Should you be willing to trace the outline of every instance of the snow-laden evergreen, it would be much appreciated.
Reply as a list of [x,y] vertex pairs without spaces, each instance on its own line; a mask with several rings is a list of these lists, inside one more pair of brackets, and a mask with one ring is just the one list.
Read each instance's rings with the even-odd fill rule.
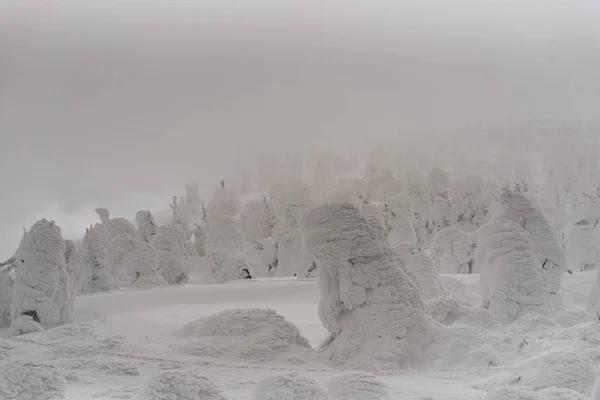
[[86,229],[86,233],[82,241],[81,250],[83,261],[80,276],[77,285],[77,293],[87,294],[114,290],[120,288],[114,277],[109,272],[112,268],[109,262],[106,249],[106,245],[110,239],[110,234],[107,238],[107,232],[106,227],[102,224],[97,224],[94,226]]
[[151,212],[147,210],[142,210],[137,212],[135,218],[138,229],[138,237],[143,241],[147,243],[153,243],[154,237],[157,231],[157,225]]
[[16,320],[23,315],[28,315],[45,328],[50,328],[71,322],[72,314],[68,310],[73,308],[71,303],[74,299],[70,293],[70,278],[68,274],[65,259],[65,245],[61,230],[55,222],[42,219],[34,224],[24,237],[16,254],[17,267],[15,271],[15,279],[11,309],[12,321]]
[[504,324],[508,324],[525,315],[534,313],[551,315],[553,311],[549,298],[549,290],[550,282],[535,255],[533,245],[527,232],[517,223],[510,221],[492,221],[479,229],[475,234],[477,246],[475,257],[475,262],[480,272],[480,289],[484,308],[489,309],[493,316]]
[[333,363],[370,369],[386,369],[419,364],[423,347],[429,344],[431,332],[435,324],[426,315],[419,288],[407,274],[391,248],[385,241],[384,230],[375,228],[365,215],[351,204],[329,204],[310,208],[302,222],[305,249],[318,264],[318,279],[321,295],[318,309],[320,320],[330,335],[320,348],[321,353]]

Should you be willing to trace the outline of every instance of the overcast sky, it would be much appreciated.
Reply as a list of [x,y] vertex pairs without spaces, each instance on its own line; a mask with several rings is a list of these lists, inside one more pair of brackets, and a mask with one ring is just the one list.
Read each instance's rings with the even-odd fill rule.
[[210,188],[262,152],[272,153],[343,142],[357,147],[406,132],[508,120],[549,117],[598,122],[600,95],[600,1],[498,0],[428,0],[152,1],[0,1],[0,218],[0,258],[5,259],[15,251],[23,227],[42,217],[55,219],[67,237],[81,236],[87,224],[95,222],[94,207],[107,206],[114,215],[132,217],[137,209],[165,209],[172,194],[181,192],[183,184],[191,181]]

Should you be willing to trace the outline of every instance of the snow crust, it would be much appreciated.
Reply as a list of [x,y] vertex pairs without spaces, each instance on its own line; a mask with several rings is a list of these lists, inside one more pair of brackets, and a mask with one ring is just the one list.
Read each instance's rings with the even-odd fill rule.
[[57,400],[66,399],[66,382],[64,377],[53,366],[31,362],[16,362],[0,364],[0,399],[7,400]]

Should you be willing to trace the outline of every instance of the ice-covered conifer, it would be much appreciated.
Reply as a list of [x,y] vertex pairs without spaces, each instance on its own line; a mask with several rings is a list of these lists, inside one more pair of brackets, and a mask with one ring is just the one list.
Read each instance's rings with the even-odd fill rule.
[[581,271],[594,268],[596,263],[596,256],[598,249],[598,245],[594,233],[594,227],[586,220],[581,220],[574,225],[569,232],[566,238],[566,253],[570,270]]
[[124,218],[110,218],[109,211],[105,208],[98,208],[94,211],[99,215],[101,221],[108,229],[110,233],[113,237],[119,234],[124,233],[135,237],[137,236],[137,232],[135,228],[131,222]]
[[147,210],[143,210],[137,212],[135,217],[138,228],[138,237],[144,242],[152,244],[157,231],[157,225],[151,212]]
[[402,256],[407,271],[414,279],[416,284],[420,287],[422,296],[423,301],[442,296],[447,294],[446,290],[442,286],[440,274],[438,267],[433,262],[429,256],[417,250],[415,253],[405,253]]
[[70,322],[62,319],[68,314],[64,312],[65,307],[72,307],[69,303],[74,300],[69,291],[69,279],[66,267],[64,250],[65,246],[61,229],[52,221],[42,219],[34,224],[24,237],[17,252],[15,279],[11,309],[12,321],[16,320],[23,315],[29,315],[46,329],[54,327]]
[[321,294],[319,305],[319,316],[323,325],[329,332],[329,337],[321,347],[321,351],[331,362],[352,367],[371,368],[396,368],[400,366],[414,365],[419,362],[423,348],[429,344],[431,330],[437,325],[426,315],[419,289],[406,272],[390,246],[386,243],[383,229],[376,226],[354,206],[347,204],[329,204],[311,208],[303,218],[302,227],[305,249],[318,264],[318,278]]
[[457,226],[450,226],[439,231],[433,238],[431,250],[431,255],[434,261],[439,267],[441,272],[453,274],[460,273],[473,273],[477,271],[473,269],[472,261],[474,256],[472,239],[466,233],[461,231]]
[[224,215],[232,217],[236,216],[240,207],[240,203],[237,192],[232,188],[223,186],[215,188],[213,196],[207,207],[207,215],[210,217]]
[[14,271],[0,268],[0,329],[10,326],[11,322],[11,307],[14,283]]
[[[491,211],[492,221],[510,220],[520,225],[528,232],[536,256],[550,280],[549,290],[551,294],[559,296],[562,276],[567,270],[565,257],[561,242],[556,232],[550,225],[544,216],[522,190],[516,189],[503,189],[502,192]],[[552,303],[559,303],[554,299]]]
[[[126,234],[120,234],[112,239],[111,243],[122,250],[114,267],[114,276],[118,281],[121,286],[149,287],[167,284],[160,273],[158,251],[145,242],[141,242],[136,239]],[[169,280],[177,280],[174,276]]]
[[549,280],[535,256],[532,243],[529,238],[529,234],[517,223],[510,221],[493,221],[481,227],[474,235],[477,243],[475,258],[475,262],[480,272],[480,287],[484,309],[488,309],[494,317],[504,324],[508,324],[525,315],[533,313],[544,314],[553,314],[549,299]]
[[109,264],[106,252],[106,227],[102,224],[98,224],[87,229],[81,245],[81,250],[83,258],[82,268],[79,280],[77,283],[77,289],[78,293],[87,294],[115,290],[119,288],[117,281],[112,276],[109,272]]
[[251,201],[246,204],[242,213],[244,242],[251,242],[259,241],[272,236],[272,230],[275,223],[275,219],[271,208],[265,196],[259,201]]
[[202,257],[206,256],[206,252],[205,248],[206,242],[205,228],[201,225],[197,225],[195,230],[194,231],[194,244],[196,248],[197,254],[201,257]]
[[221,248],[213,251],[209,256],[209,258],[213,266],[209,280],[215,283],[224,283],[231,280],[247,279],[251,279],[253,278],[251,269],[246,260],[245,254],[240,251],[234,251]]

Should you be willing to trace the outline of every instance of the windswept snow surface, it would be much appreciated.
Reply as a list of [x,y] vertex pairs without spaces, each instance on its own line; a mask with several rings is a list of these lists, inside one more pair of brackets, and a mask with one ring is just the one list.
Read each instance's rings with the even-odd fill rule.
[[[18,337],[10,337],[10,329],[0,330],[0,370],[10,369],[14,363],[34,362],[38,366],[49,364],[56,369],[58,387],[61,375],[66,379],[66,400],[90,400],[139,399],[147,388],[161,383],[152,377],[175,377],[160,387],[169,395],[178,383],[186,385],[188,372],[213,382],[225,398],[232,400],[252,399],[258,384],[270,377],[289,374],[327,388],[330,398],[341,391],[339,383],[360,387],[379,397],[362,397],[357,394],[356,399],[385,399],[384,384],[391,399],[413,400],[420,399],[469,400],[492,399],[519,399],[514,392],[541,399],[589,399],[599,368],[600,323],[597,318],[586,316],[583,309],[595,280],[595,272],[576,272],[561,279],[567,312],[554,316],[529,315],[506,327],[496,327],[485,322],[485,316],[476,311],[480,301],[477,275],[442,275],[442,282],[450,293],[471,304],[474,309],[456,303],[450,309],[460,314],[457,320],[448,319],[431,357],[435,362],[423,369],[393,370],[360,377],[360,373],[340,370],[313,356],[294,363],[292,357],[257,362],[226,353],[210,357],[178,351],[177,347],[182,341],[181,330],[199,320],[209,321],[215,314],[232,309],[272,309],[296,327],[313,348],[318,348],[328,335],[318,318],[319,289],[316,280],[298,280],[291,278],[274,278],[238,281],[215,285],[192,284],[129,289],[85,295],[77,298],[74,323]],[[271,332],[278,332],[280,325],[266,324]],[[504,390],[514,397],[493,397]],[[202,386],[190,383],[189,390]]]

